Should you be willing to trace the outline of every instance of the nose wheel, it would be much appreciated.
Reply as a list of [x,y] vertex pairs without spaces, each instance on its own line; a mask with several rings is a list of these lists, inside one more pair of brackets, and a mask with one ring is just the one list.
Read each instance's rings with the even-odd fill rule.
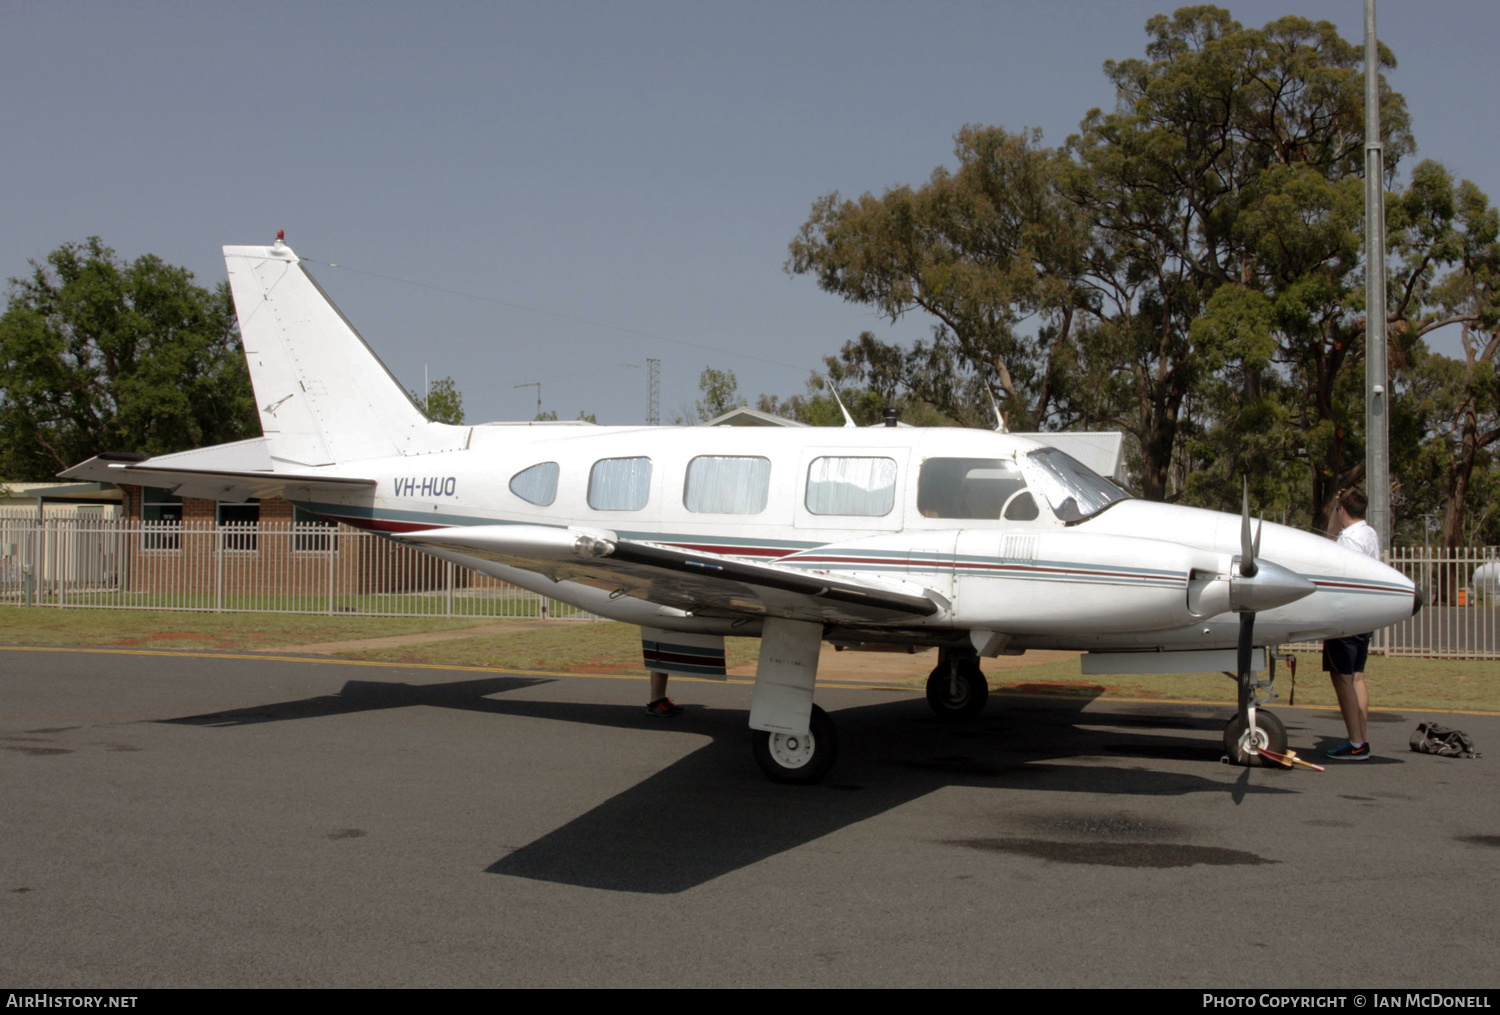
[[823,709],[814,704],[809,721],[809,731],[804,734],[792,734],[752,731],[754,757],[762,772],[774,781],[786,784],[811,784],[819,782],[833,766],[838,750],[838,739],[834,725]]
[[1287,734],[1285,726],[1277,716],[1263,709],[1255,709],[1255,729],[1252,735],[1247,716],[1242,712],[1228,721],[1223,734],[1224,747],[1231,764],[1248,766],[1258,760],[1261,765],[1267,767],[1281,767],[1279,763],[1258,752],[1269,751],[1282,756],[1287,752]]
[[989,691],[977,657],[972,655],[953,653],[943,650],[938,664],[929,676],[926,687],[927,701],[934,714],[942,721],[961,721],[977,717],[984,709]]

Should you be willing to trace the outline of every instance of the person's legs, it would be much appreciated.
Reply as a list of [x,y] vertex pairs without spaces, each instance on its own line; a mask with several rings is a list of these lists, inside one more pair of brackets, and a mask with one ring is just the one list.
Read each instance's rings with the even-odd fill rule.
[[1367,743],[1368,705],[1368,691],[1363,673],[1345,674],[1334,671],[1330,675],[1350,742],[1357,745]]
[[650,674],[650,689],[651,698],[647,706],[647,710],[650,714],[661,717],[674,717],[683,711],[681,707],[675,705],[666,695],[668,674],[662,671],[652,670]]

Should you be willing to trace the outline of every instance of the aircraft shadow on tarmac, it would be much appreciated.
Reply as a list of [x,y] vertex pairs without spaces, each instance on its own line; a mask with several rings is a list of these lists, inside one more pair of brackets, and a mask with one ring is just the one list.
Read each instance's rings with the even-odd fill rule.
[[[168,723],[222,728],[422,705],[636,730],[648,725],[666,734],[687,732],[708,736],[711,742],[622,793],[491,864],[487,872],[592,888],[643,893],[679,893],[895,808],[946,786],[979,786],[1007,790],[1136,796],[1173,796],[1194,793],[1228,793],[1238,805],[1249,796],[1297,792],[1280,784],[1286,773],[1220,766],[1222,716],[1136,714],[1127,708],[1083,713],[1089,697],[1044,699],[997,696],[984,717],[955,726],[937,721],[918,698],[839,709],[840,758],[827,784],[805,788],[765,781],[751,759],[743,710],[695,707],[673,721],[653,720],[635,706],[520,700],[502,695],[551,681],[543,677],[500,676],[427,685],[349,680],[339,694],[164,720]],[[1135,761],[1118,765],[1076,762],[1102,756]]]

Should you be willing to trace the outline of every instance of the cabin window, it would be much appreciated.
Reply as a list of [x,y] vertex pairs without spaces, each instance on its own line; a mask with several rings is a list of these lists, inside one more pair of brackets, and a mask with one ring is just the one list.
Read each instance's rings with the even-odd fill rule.
[[1001,459],[957,458],[933,458],[922,463],[918,487],[918,507],[921,514],[928,518],[1033,520],[1038,517],[1037,505],[1018,466],[1013,461]]
[[587,498],[588,506],[596,510],[631,511],[643,509],[648,501],[652,467],[651,459],[645,457],[607,459],[596,461],[591,470]]
[[517,497],[529,503],[540,506],[549,506],[555,501],[559,474],[559,465],[555,462],[547,462],[532,466],[517,473],[510,480],[509,489]]
[[770,461],[764,457],[732,456],[702,456],[692,459],[687,468],[683,498],[684,505],[691,513],[756,514],[764,510],[768,501]]
[[894,505],[896,477],[896,462],[890,458],[856,457],[822,457],[811,462],[808,475],[805,502],[808,512],[817,515],[836,515],[878,517],[889,514]]

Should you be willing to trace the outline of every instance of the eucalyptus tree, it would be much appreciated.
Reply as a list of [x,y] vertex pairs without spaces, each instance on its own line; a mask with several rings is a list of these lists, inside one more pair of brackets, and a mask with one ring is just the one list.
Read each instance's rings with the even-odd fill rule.
[[1064,153],[1042,146],[1039,131],[1006,132],[1003,128],[968,126],[956,135],[957,170],[936,169],[926,184],[845,200],[836,192],[819,199],[790,247],[787,273],[813,275],[820,287],[851,302],[870,306],[893,323],[916,311],[930,320],[930,337],[906,349],[865,336],[847,346],[831,368],[868,388],[910,393],[940,414],[964,425],[994,424],[991,395],[1018,427],[1034,427],[1052,420],[1065,379],[1055,367],[1059,352],[1073,342],[1075,322],[1086,307],[1081,279],[1087,234],[1073,205],[1062,198],[1057,184],[1067,165]]
[[1418,365],[1431,401],[1427,424],[1433,458],[1441,464],[1442,542],[1450,548],[1472,545],[1477,532],[1466,521],[1475,471],[1484,471],[1500,438],[1500,380],[1496,374],[1496,355],[1500,348],[1500,309],[1495,300],[1500,278],[1500,214],[1480,189],[1467,179],[1455,185],[1447,169],[1431,161],[1418,166],[1393,219],[1393,246],[1404,266],[1405,286],[1393,296],[1393,319],[1398,332],[1420,338],[1444,327],[1458,328],[1463,359],[1427,354]]
[[[1143,490],[1148,497],[1168,496],[1174,455],[1190,455],[1189,498],[1222,505],[1243,472],[1259,478],[1261,499],[1274,499],[1290,478],[1272,463],[1299,459],[1309,472],[1308,509],[1315,517],[1332,493],[1362,476],[1355,431],[1358,412],[1344,388],[1362,333],[1359,239],[1363,125],[1362,53],[1328,23],[1288,17],[1250,30],[1216,7],[1191,7],[1149,20],[1147,58],[1107,63],[1104,71],[1117,90],[1113,112],[1092,111],[1068,145],[1078,165],[1071,191],[1097,233],[1089,273],[1100,294],[1102,328],[1118,359],[1122,424],[1141,444]],[[1383,133],[1390,167],[1413,147],[1400,95],[1382,98]],[[1198,416],[1187,436],[1200,438],[1181,447],[1188,406]]]

